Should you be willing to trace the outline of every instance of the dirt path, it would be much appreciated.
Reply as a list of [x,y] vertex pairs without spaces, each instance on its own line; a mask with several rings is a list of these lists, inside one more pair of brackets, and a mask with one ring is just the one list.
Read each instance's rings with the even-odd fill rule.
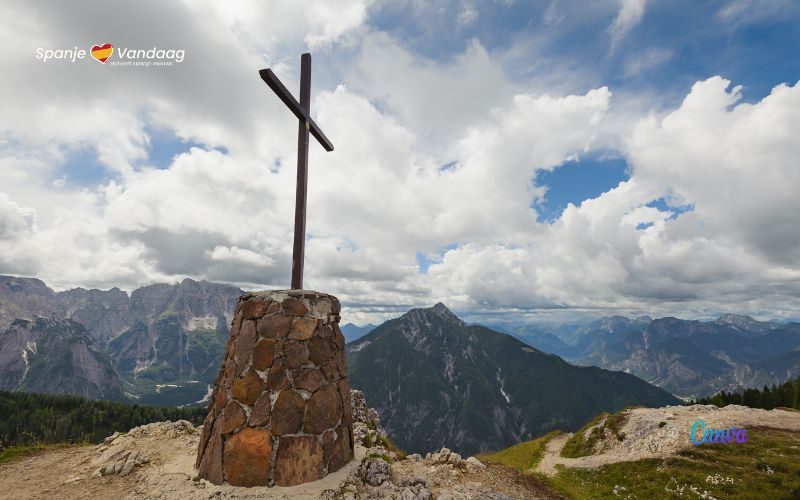
[[734,426],[739,428],[762,427],[800,431],[800,412],[776,409],[768,411],[732,405],[722,408],[710,405],[693,405],[691,406],[671,406],[653,409],[647,408],[638,408],[627,411],[629,418],[621,430],[625,436],[622,442],[613,437],[602,442],[603,452],[595,455],[576,458],[565,458],[560,456],[560,452],[572,434],[561,435],[548,442],[542,459],[534,471],[553,476],[557,472],[556,465],[561,464],[567,467],[593,468],[612,463],[650,458],[662,458],[691,447],[690,431],[695,421],[702,420],[707,428],[724,429]]
[[[65,499],[120,500],[163,499],[186,500],[215,498],[260,499],[317,499],[326,489],[337,490],[351,481],[368,450],[357,445],[355,459],[341,469],[318,481],[293,487],[264,487],[242,488],[225,485],[218,486],[202,480],[195,480],[194,461],[199,438],[197,430],[187,422],[185,426],[167,423],[139,427],[102,445],[51,449],[0,465],[0,499]],[[395,462],[391,467],[391,478],[397,484],[422,481],[435,497],[455,499],[549,499],[562,497],[537,477],[520,473],[510,468],[492,465],[471,468],[435,463],[419,458]],[[146,456],[147,460],[134,467],[129,475],[110,474],[100,476],[97,471],[111,464],[113,470],[120,451],[127,451],[132,456]],[[377,497],[384,497],[376,489]]]
[[73,447],[44,451],[28,457],[0,465],[0,499],[57,499],[90,498],[99,499],[114,498],[121,499],[134,489],[135,477],[117,477],[113,482],[107,479],[91,480],[89,462],[92,457],[92,447]]

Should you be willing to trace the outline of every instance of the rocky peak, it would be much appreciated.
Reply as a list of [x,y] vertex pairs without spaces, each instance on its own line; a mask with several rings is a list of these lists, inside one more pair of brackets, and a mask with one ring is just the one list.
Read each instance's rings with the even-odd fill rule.
[[452,321],[457,323],[460,325],[465,326],[466,324],[451,311],[441,302],[439,302],[430,308],[424,311],[429,312],[439,317],[448,321]]
[[728,313],[721,316],[715,321],[718,323],[722,323],[736,326],[749,325],[753,324],[758,323],[755,319],[751,317],[746,315],[732,314]]
[[719,317],[714,323],[727,326],[735,329],[749,336],[763,334],[775,328],[775,325],[767,323],[761,322],[747,315],[733,314],[728,313]]

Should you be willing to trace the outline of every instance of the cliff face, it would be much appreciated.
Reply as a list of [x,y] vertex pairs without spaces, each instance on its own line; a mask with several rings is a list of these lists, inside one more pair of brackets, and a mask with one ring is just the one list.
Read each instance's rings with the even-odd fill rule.
[[16,319],[31,319],[36,315],[46,317],[56,314],[60,315],[61,308],[56,293],[45,285],[41,280],[30,278],[20,278],[9,276],[0,276],[0,331],[5,330]]
[[[26,387],[30,380],[20,383],[20,374],[25,371],[24,351],[29,358],[35,355],[25,348],[30,336],[17,320],[25,320],[39,326],[41,318],[56,318],[46,329],[53,338],[82,338],[78,343],[86,345],[85,352],[96,356],[102,355],[118,376],[129,382],[127,391],[143,397],[142,402],[180,404],[201,400],[221,361],[233,310],[242,291],[235,287],[187,279],[178,284],[154,284],[137,289],[130,294],[116,288],[104,291],[79,288],[56,293],[38,279],[0,276],[0,331],[11,330],[6,341],[12,350],[0,356],[0,370],[5,388]],[[102,389],[91,389],[69,379],[63,386],[82,387],[75,393],[85,395],[116,394],[115,385]],[[39,351],[37,359],[65,367],[67,360],[56,361],[57,351]],[[77,371],[64,369],[53,373],[63,377]],[[180,395],[182,382],[196,380]],[[76,325],[85,329],[76,337]],[[44,392],[69,392],[59,388]],[[77,363],[81,356],[75,352],[73,361]],[[36,383],[37,388],[48,387],[46,383]],[[164,395],[171,390],[177,393],[172,396]],[[89,386],[100,382],[94,377]]]
[[58,394],[71,394],[98,399],[124,399],[123,384],[112,366],[110,358],[96,345],[81,324],[69,320],[37,317],[32,320],[15,320],[0,336],[0,385],[1,389]]

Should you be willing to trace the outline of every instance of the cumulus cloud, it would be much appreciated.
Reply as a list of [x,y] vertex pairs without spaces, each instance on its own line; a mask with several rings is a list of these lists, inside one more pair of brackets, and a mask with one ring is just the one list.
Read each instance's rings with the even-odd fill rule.
[[[66,15],[67,6],[42,16],[27,3],[13,3],[0,25],[0,54],[15,67],[0,83],[0,156],[0,272],[39,276],[53,286],[136,287],[146,283],[194,277],[233,283],[247,288],[285,287],[290,273],[296,151],[296,120],[256,76],[255,69],[271,65],[292,90],[297,87],[297,54],[313,47],[325,72],[314,79],[312,114],[336,146],[332,154],[311,143],[305,285],[339,294],[353,319],[377,321],[390,312],[442,300],[460,310],[480,313],[566,311],[670,313],[687,316],[730,310],[783,316],[796,309],[800,280],[796,159],[800,94],[798,86],[779,85],[766,98],[751,104],[742,102],[742,89],[717,76],[695,84],[679,106],[663,114],[630,120],[603,85],[574,92],[542,92],[537,81],[513,81],[479,40],[468,42],[459,57],[439,62],[418,55],[390,36],[367,27],[369,1],[338,4],[279,2],[267,13],[253,4],[157,4],[164,18],[150,19],[144,6],[126,7],[99,35],[125,44],[185,45],[187,61],[171,70],[118,71],[101,65],[43,64],[32,58],[34,45],[73,46],[76,33],[94,33],[98,22],[90,16]],[[538,223],[536,207],[548,187],[535,183],[536,173],[597,152],[610,144],[622,144],[618,152],[631,164],[631,177],[603,194],[570,206],[551,223]],[[165,130],[195,145],[156,169],[153,129]],[[75,185],[63,166],[87,150],[104,174],[86,185]],[[645,2],[624,2],[610,33],[620,39],[641,19]],[[193,19],[179,34],[169,19]],[[418,254],[432,263],[426,273],[420,270]],[[31,40],[25,52],[10,41]],[[649,68],[647,60],[631,65],[638,72]]]
[[[632,178],[600,196],[569,207],[548,229],[514,245],[466,245],[447,253],[441,263],[430,267],[438,295],[459,297],[465,308],[520,308],[520,303],[553,308],[626,310],[688,316],[728,310],[791,316],[798,291],[800,235],[796,230],[800,206],[794,193],[800,184],[795,162],[798,153],[796,117],[800,114],[800,86],[776,86],[770,95],[755,104],[741,103],[741,89],[716,76],[695,84],[679,108],[662,117],[643,118],[629,138],[627,148],[633,169]],[[649,205],[652,201],[664,197],[674,209],[662,210]],[[685,214],[676,208],[692,206]]]

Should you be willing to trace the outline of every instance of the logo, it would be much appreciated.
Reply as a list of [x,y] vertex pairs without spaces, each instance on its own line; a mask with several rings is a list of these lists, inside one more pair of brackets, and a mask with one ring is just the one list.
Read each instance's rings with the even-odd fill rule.
[[[700,445],[706,443],[710,444],[725,443],[730,443],[735,441],[737,443],[746,443],[748,439],[746,429],[742,428],[733,427],[726,429],[721,429],[717,430],[710,428],[706,429],[704,420],[697,419],[693,424],[691,428],[690,435],[691,440],[694,445]],[[698,427],[702,438],[696,439]]]
[[105,64],[108,59],[113,55],[114,49],[112,44],[108,43],[104,43],[103,45],[93,45],[91,49],[91,55],[98,61]]
[[76,46],[64,49],[60,48],[55,49],[38,47],[35,52],[35,58],[43,62],[54,61],[74,63],[87,58],[88,53],[94,59],[104,65],[111,66],[143,67],[147,68],[154,67],[165,67],[177,65],[183,62],[185,57],[185,49],[161,48],[156,46],[145,48],[132,48],[121,46],[116,47],[110,43],[106,42],[101,45],[93,45],[88,52]]

